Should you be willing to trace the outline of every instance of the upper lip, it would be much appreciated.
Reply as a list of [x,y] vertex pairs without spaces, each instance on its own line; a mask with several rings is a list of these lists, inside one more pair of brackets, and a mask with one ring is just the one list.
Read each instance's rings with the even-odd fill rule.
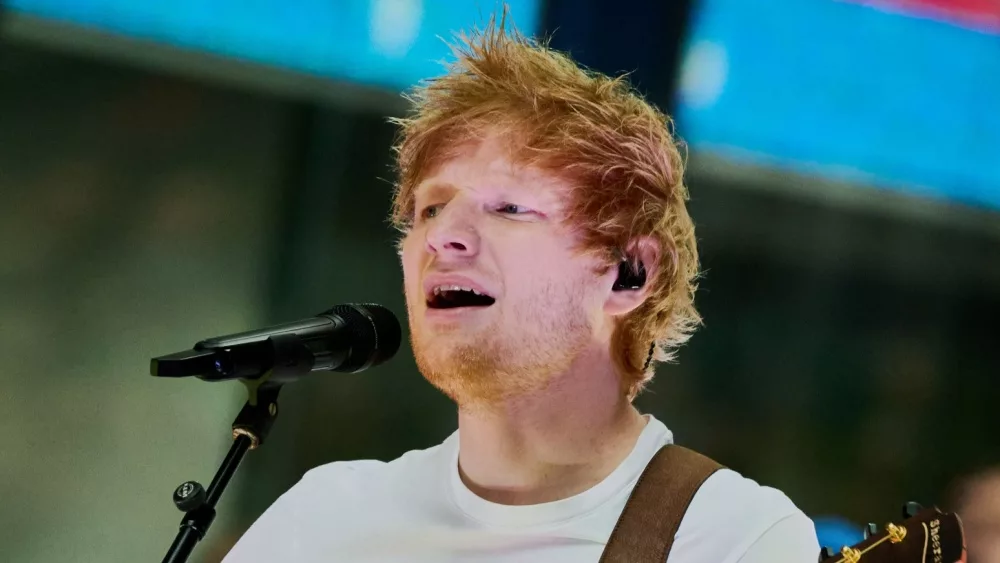
[[423,286],[425,298],[429,300],[433,297],[433,292],[436,287],[443,286],[454,286],[471,289],[479,293],[495,299],[496,294],[492,291],[484,287],[484,285],[468,277],[454,274],[431,274],[424,279]]

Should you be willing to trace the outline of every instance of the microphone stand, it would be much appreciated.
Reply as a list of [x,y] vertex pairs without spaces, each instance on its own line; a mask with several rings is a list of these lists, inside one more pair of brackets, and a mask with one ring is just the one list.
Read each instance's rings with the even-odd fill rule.
[[[233,443],[206,491],[202,485],[195,481],[188,481],[175,488],[173,500],[178,509],[185,513],[180,523],[180,528],[162,563],[182,563],[187,561],[198,542],[204,538],[216,515],[215,507],[248,451],[255,449],[263,444],[273,425],[278,413],[277,398],[283,384],[312,370],[311,355],[302,353],[277,353],[290,350],[301,352],[306,348],[295,334],[271,336],[268,341],[275,353],[272,357],[294,358],[284,364],[271,366],[256,379],[241,379],[248,391],[248,400],[232,423]],[[219,366],[220,370],[237,368],[230,366]]]

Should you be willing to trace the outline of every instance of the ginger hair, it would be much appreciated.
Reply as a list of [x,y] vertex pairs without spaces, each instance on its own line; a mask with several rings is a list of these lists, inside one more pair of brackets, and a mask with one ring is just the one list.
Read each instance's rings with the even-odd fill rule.
[[391,120],[400,127],[395,147],[397,178],[391,219],[404,234],[414,218],[414,191],[419,182],[471,141],[492,134],[505,135],[519,164],[534,166],[568,180],[571,184],[566,221],[581,234],[581,250],[601,256],[606,271],[624,259],[638,260],[629,250],[638,237],[649,236],[660,244],[659,262],[646,280],[647,300],[619,320],[612,335],[611,353],[627,397],[634,398],[652,378],[656,361],[675,361],[676,349],[686,342],[701,321],[693,302],[699,270],[694,226],[685,205],[689,195],[683,181],[684,162],[669,118],[642,98],[622,76],[611,77],[584,69],[567,56],[506,26],[507,10],[499,18],[492,16],[484,29],[460,34],[452,49],[457,59],[444,75],[422,83],[406,96],[413,105],[408,116]]

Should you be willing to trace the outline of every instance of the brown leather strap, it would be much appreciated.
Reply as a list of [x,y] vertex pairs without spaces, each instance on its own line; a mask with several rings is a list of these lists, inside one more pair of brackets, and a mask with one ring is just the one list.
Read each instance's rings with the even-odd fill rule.
[[676,533],[692,499],[706,479],[722,467],[716,462],[691,450],[675,445],[666,445],[657,452],[644,470],[631,494],[603,552],[600,563],[666,563]]

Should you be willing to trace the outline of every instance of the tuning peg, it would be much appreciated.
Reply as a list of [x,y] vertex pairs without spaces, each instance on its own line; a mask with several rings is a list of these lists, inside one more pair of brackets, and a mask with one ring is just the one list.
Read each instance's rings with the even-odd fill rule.
[[911,501],[906,503],[903,507],[902,511],[904,519],[910,518],[918,514],[923,508],[920,504]]
[[868,539],[872,536],[876,534],[878,531],[877,525],[874,523],[868,523],[864,530],[864,539]]
[[839,551],[835,550],[834,548],[828,547],[823,547],[820,552],[819,559],[820,563],[821,563],[825,560],[830,559],[834,557],[839,555]]

